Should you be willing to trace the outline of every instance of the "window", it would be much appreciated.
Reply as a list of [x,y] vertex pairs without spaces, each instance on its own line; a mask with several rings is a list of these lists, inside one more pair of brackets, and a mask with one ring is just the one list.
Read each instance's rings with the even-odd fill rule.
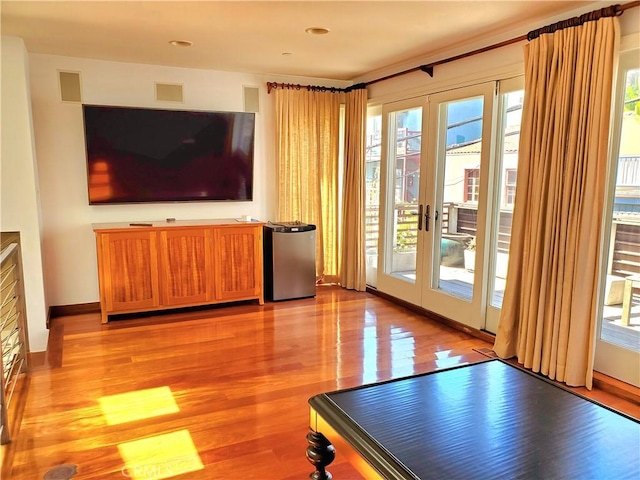
[[380,184],[381,139],[382,135],[382,116],[380,107],[369,107],[367,119],[367,130],[365,154],[366,204],[365,219],[365,243],[366,265],[366,280],[369,285],[376,286],[377,280],[379,222]]
[[512,208],[514,204],[516,187],[517,169],[506,169],[505,174],[505,184],[504,201],[504,205]]
[[464,202],[473,202],[477,203],[479,198],[480,182],[480,169],[465,169],[465,191]]
[[[500,117],[496,143],[499,149],[497,153],[497,173],[499,181],[496,192],[497,193],[494,215],[495,220],[493,225],[491,251],[493,258],[493,266],[489,300],[491,306],[497,309],[501,308],[506,279],[514,203],[515,203],[518,162],[518,154],[524,95],[524,91],[520,87],[520,82],[507,82],[500,83],[501,92],[500,99]],[[499,311],[492,311],[487,317],[487,330],[493,332],[497,331]]]

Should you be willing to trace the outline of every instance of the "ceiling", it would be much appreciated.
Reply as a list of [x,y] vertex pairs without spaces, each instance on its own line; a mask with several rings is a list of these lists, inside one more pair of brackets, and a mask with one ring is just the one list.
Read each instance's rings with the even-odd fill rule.
[[[419,59],[435,60],[438,54],[465,45],[483,46],[488,39],[525,34],[525,27],[534,28],[548,24],[547,20],[586,6],[597,8],[608,6],[610,2],[519,0],[486,1],[482,0],[452,1],[241,1],[237,0],[215,1],[1,1],[2,34],[24,38],[28,52],[148,64],[279,75],[289,75],[341,80],[354,80],[388,66]],[[304,32],[307,27],[324,27],[330,30],[327,35],[312,35]],[[178,47],[168,44],[172,40],[193,41],[192,47]]]

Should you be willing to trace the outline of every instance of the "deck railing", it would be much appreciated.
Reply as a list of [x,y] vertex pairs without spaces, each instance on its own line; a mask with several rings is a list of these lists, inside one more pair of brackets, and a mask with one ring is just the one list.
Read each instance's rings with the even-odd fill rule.
[[[613,248],[608,271],[610,274],[623,277],[640,274],[640,214],[614,213],[612,232]],[[445,205],[439,220],[443,234],[465,234],[471,236],[475,236],[477,228],[477,209],[474,205],[450,203]],[[394,211],[395,219],[394,253],[417,251],[417,205],[411,204],[398,205]],[[367,254],[376,255],[378,248],[379,224],[378,208],[369,206],[366,210],[365,221],[365,242]],[[512,210],[500,210],[498,240],[498,251],[502,253],[508,253],[511,234]]]

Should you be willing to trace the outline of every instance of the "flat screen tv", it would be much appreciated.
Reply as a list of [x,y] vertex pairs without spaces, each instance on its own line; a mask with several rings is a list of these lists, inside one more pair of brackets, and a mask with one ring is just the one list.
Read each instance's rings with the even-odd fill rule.
[[252,201],[255,114],[251,113],[171,110],[89,105],[83,105],[83,112],[86,147],[89,205],[154,202],[218,201]]

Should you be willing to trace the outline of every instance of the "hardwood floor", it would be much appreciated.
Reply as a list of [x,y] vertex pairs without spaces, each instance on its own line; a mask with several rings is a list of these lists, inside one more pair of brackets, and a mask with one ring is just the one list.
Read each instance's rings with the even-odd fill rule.
[[[120,318],[102,326],[99,313],[56,318],[51,325],[49,350],[43,365],[33,368],[20,430],[14,442],[3,448],[3,460],[13,464],[9,479],[39,479],[57,465],[77,465],[76,479],[136,478],[227,479],[274,479],[289,480],[306,478],[313,469],[304,456],[309,419],[308,399],[315,394],[481,360],[486,357],[474,349],[491,349],[490,344],[419,315],[371,294],[348,291],[335,287],[320,287],[316,298],[260,305],[246,304],[159,315]],[[588,394],[632,415],[640,416],[638,405],[596,390]],[[339,454],[329,469],[337,480],[362,478]]]

